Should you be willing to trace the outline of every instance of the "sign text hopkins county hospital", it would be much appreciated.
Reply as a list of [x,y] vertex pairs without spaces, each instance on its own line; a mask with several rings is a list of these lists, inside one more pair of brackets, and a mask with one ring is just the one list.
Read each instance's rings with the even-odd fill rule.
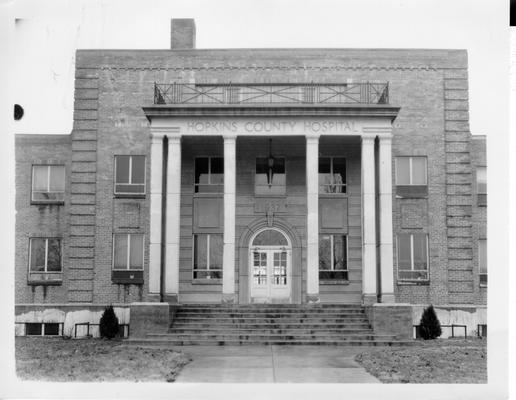
[[208,121],[205,120],[201,121],[190,121],[186,123],[186,133],[239,133],[265,133],[263,132],[279,133],[359,133],[354,121],[350,120],[303,120],[299,121],[293,120],[284,120],[280,121],[270,120],[221,121],[214,120]]

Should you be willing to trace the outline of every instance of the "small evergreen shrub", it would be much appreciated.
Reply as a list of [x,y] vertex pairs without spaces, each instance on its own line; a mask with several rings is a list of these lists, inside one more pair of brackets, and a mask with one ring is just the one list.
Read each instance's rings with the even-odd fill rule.
[[119,330],[119,322],[117,317],[114,311],[113,306],[109,305],[104,311],[101,317],[99,326],[100,336],[110,339],[114,338],[118,334]]
[[441,326],[434,309],[432,304],[424,310],[420,321],[420,325],[419,329],[420,335],[424,340],[435,339],[442,334]]

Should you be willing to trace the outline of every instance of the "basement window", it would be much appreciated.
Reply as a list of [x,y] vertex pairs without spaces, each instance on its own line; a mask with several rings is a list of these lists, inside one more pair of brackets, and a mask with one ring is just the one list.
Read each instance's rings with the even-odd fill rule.
[[65,169],[64,165],[33,165],[32,170],[32,192],[31,199],[33,203],[64,203],[65,187]]
[[60,323],[25,323],[25,328],[26,336],[60,336]]
[[137,197],[145,195],[145,165],[146,163],[145,156],[141,155],[117,155],[115,158],[115,183],[114,194],[126,197]]

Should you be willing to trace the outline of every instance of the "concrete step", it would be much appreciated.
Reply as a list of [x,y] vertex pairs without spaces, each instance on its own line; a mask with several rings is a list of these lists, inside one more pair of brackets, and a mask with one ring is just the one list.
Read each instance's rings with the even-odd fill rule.
[[189,313],[187,314],[196,313],[205,315],[208,314],[244,314],[248,315],[269,314],[280,314],[284,315],[291,314],[297,314],[318,315],[322,314],[327,315],[338,315],[343,314],[347,315],[364,314],[364,309],[358,309],[347,308],[343,309],[288,309],[268,308],[260,309],[231,309],[191,308],[182,308],[172,311],[178,313]]
[[307,334],[340,334],[371,333],[373,329],[367,328],[350,329],[348,328],[339,328],[335,329],[321,328],[308,329],[304,328],[252,328],[228,327],[218,328],[220,327],[204,328],[178,327],[173,327],[168,330],[169,333],[180,334],[188,334],[195,335],[207,333],[213,333],[222,334],[226,333],[231,334],[235,333],[246,334]]
[[196,318],[194,317],[203,318],[351,318],[349,319],[358,318],[367,318],[365,314],[361,313],[284,313],[255,313],[251,312],[247,313],[243,312],[227,313],[223,312],[205,313],[178,312],[172,317],[177,318]]
[[370,329],[370,326],[368,322],[358,323],[334,324],[316,324],[306,323],[302,324],[296,323],[293,324],[280,322],[272,324],[268,323],[241,323],[237,324],[233,323],[217,324],[212,324],[204,322],[197,322],[195,323],[189,322],[183,323],[173,323],[169,329],[196,329],[200,330],[213,329],[220,329],[225,330],[234,328],[255,330],[262,329],[311,329],[315,330],[328,329],[340,330],[349,329]]
[[215,309],[240,309],[244,310],[249,309],[297,309],[295,310],[304,309],[321,309],[344,308],[362,309],[363,307],[359,304],[340,303],[310,304],[292,304],[288,303],[282,304],[220,304],[190,303],[188,304],[181,304],[177,306],[183,309],[192,308]]
[[181,317],[173,320],[172,325],[191,323],[205,323],[213,325],[246,324],[267,324],[271,325],[286,324],[292,325],[297,324],[323,325],[330,324],[336,325],[337,324],[368,324],[368,320],[364,318],[359,319],[337,318],[332,318],[328,319],[324,318],[201,318],[197,317],[185,318]]
[[125,340],[125,345],[148,346],[157,346],[161,347],[174,346],[205,345],[229,346],[252,345],[311,345],[346,346],[408,346],[416,344],[416,341],[388,340],[265,340],[261,341],[251,340],[229,340],[225,341],[213,340],[204,340],[192,338],[185,340],[162,339],[154,338],[149,338],[145,339],[129,339]]
[[[349,340],[350,338],[361,339],[372,339],[381,337],[391,339],[395,339],[395,335],[376,335],[372,331],[360,333],[347,333],[345,334],[337,332],[329,333],[322,332],[310,333],[301,333],[297,332],[293,334],[283,333],[259,332],[247,332],[230,331],[226,332],[203,332],[195,335],[195,337],[201,339],[201,338],[218,339],[223,338],[227,339],[231,338],[244,339],[255,339],[259,340],[266,339],[283,339],[287,340],[306,339],[313,339],[317,338]],[[146,337],[179,338],[183,339],[192,337],[191,333],[181,333],[170,332],[166,333],[149,333]]]

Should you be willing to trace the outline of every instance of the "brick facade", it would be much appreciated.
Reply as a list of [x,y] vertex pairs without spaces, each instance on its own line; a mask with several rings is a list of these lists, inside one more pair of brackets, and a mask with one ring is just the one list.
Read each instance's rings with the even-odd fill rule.
[[[389,81],[389,103],[401,107],[392,127],[393,175],[396,156],[426,156],[428,169],[428,195],[423,198],[393,198],[393,237],[400,233],[427,233],[429,246],[429,282],[422,284],[401,283],[397,278],[397,255],[394,247],[394,286],[396,303],[486,305],[486,288],[480,288],[478,277],[478,239],[486,236],[486,208],[476,204],[475,167],[485,165],[485,141],[470,135],[468,121],[467,52],[459,50],[300,50],[185,50],[119,51],[79,50],[76,59],[74,124],[71,136],[18,136],[16,144],[16,303],[84,303],[101,304],[155,301],[148,293],[150,208],[149,194],[150,170],[150,127],[142,107],[153,104],[154,82],[226,83],[231,82],[312,82]],[[360,154],[360,138],[342,140],[321,139],[320,154],[345,156],[348,163],[347,229],[349,250],[350,283],[346,285],[320,285],[321,302],[359,302],[362,291],[362,266]],[[182,144],[180,261],[179,280],[180,302],[220,302],[222,284],[198,285],[192,283],[192,236],[194,227],[193,158],[202,155],[223,155],[222,138],[184,138]],[[301,302],[306,293],[306,219],[305,142],[302,137],[282,137],[274,140],[274,154],[286,157],[287,183],[286,212],[275,215],[293,232],[297,242],[293,251],[293,289]],[[245,237],[247,229],[265,215],[254,195],[254,157],[267,155],[267,140],[257,138],[238,138],[237,143],[237,195],[236,242]],[[37,235],[63,237],[63,283],[57,286],[27,285],[28,238]],[[111,277],[113,257],[113,233],[144,233],[145,241],[143,285],[113,283]],[[66,193],[64,205],[38,206],[30,204],[31,165],[38,162],[46,163],[56,161],[66,166]],[[146,195],[141,198],[126,198],[113,196],[114,155],[146,155]],[[237,249],[235,279],[236,293],[241,302],[248,297],[246,243]]]

